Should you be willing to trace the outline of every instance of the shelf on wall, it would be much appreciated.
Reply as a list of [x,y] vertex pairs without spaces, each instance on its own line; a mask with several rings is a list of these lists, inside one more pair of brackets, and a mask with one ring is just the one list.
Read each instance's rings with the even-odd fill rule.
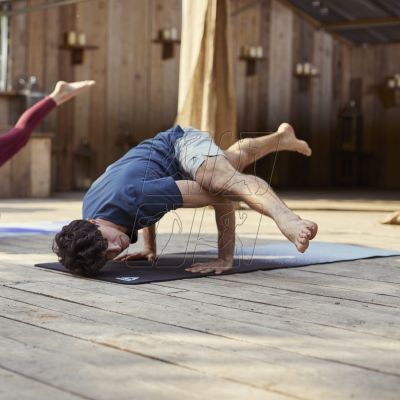
[[90,45],[63,45],[59,47],[59,48],[63,50],[67,50],[71,51],[71,64],[74,65],[79,65],[83,64],[84,60],[84,54],[85,50],[95,50],[99,48],[98,46]]
[[162,58],[163,60],[173,58],[175,55],[175,45],[180,45],[181,42],[180,39],[164,39],[158,38],[151,41],[154,43],[163,45],[162,46]]

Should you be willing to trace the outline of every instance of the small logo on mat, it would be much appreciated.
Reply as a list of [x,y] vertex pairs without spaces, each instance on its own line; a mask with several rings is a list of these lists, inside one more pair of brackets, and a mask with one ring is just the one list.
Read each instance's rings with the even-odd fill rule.
[[140,277],[131,277],[127,276],[129,277],[116,277],[115,279],[128,282],[134,281],[138,279],[140,279]]

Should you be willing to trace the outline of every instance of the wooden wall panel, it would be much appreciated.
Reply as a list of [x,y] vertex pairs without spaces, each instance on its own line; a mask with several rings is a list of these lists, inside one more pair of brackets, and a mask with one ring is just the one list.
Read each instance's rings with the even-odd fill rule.
[[[55,157],[55,170],[56,176],[55,180],[56,184],[55,190],[66,191],[73,188],[74,174],[74,161],[73,157],[75,137],[74,132],[74,100],[62,105],[58,111],[55,146],[56,150]],[[70,61],[70,52],[66,50],[60,50],[58,58],[59,63],[58,68],[58,76],[57,80],[71,81],[75,81],[75,70]],[[62,33],[76,29],[76,4],[59,9],[60,33]],[[47,92],[53,88],[46,88]],[[59,42],[61,45],[61,37],[59,37]],[[44,64],[47,62],[44,60]]]
[[[385,116],[385,124],[380,129],[378,126],[377,131],[379,136],[386,135],[386,148],[387,150],[385,159],[385,177],[384,181],[386,186],[400,188],[400,117],[399,106],[388,109]],[[386,57],[384,59],[386,68],[383,70],[386,76],[391,76],[400,73],[400,45],[398,44],[385,48]]]
[[276,0],[271,1],[271,14],[270,21],[271,27],[269,57],[270,62],[269,71],[269,96],[268,119],[269,129],[275,130],[281,122],[290,120],[291,106],[292,84],[293,71],[292,66],[293,13]]
[[[171,115],[176,114],[178,97],[179,71],[179,65],[176,64],[176,58],[179,59],[180,55],[180,46],[176,45],[174,58],[162,60],[162,45],[152,42],[149,66],[151,71],[150,82],[149,114],[148,129],[151,132],[156,132],[164,130],[171,126]],[[151,13],[149,30],[151,41],[157,37],[159,29],[175,27],[180,31],[181,29],[181,21],[176,18],[176,10],[180,10],[181,4],[181,0],[170,0],[168,3],[163,0],[154,0],[151,4]]]
[[[44,16],[45,29],[44,34],[44,56],[45,64],[42,59],[43,69],[43,79],[42,83],[44,87],[50,89],[58,79],[59,49],[60,22],[59,20],[60,14],[59,9],[56,8],[47,10]],[[57,112],[50,114],[44,121],[42,126],[44,131],[52,131],[56,125],[57,121]]]
[[102,43],[107,43],[109,18],[108,5],[109,0],[99,0],[93,4],[90,11],[91,17],[98,23],[94,24],[90,24],[90,30],[88,30],[88,43],[93,43],[100,47],[96,50],[91,52],[88,62],[90,65],[90,79],[96,80],[96,84],[90,91],[89,137],[89,143],[96,153],[96,158],[94,166],[94,175],[100,175],[107,164],[108,145],[107,141],[109,137],[107,127],[110,113],[107,107],[108,102],[107,81],[105,78],[107,71],[108,47],[105,45],[98,45]]
[[[15,86],[17,78],[27,73],[27,36],[26,32],[28,27],[27,26],[27,18],[26,14],[19,14],[12,17],[10,27],[10,47],[12,50],[10,55],[11,59],[12,77],[12,84]],[[23,8],[27,7],[27,1],[21,1],[12,6],[16,9]]]
[[[179,68],[179,48],[173,59],[161,60],[161,46],[151,42],[156,36],[158,29],[170,27],[181,28],[181,4],[179,0],[95,0],[11,17],[12,52],[12,76],[15,81],[20,75],[34,75],[38,77],[41,89],[49,93],[57,80],[67,80],[95,79],[98,83],[91,91],[64,105],[47,119],[40,129],[55,132],[52,186],[53,190],[69,190],[75,188],[78,165],[74,154],[81,141],[87,137],[90,145],[96,154],[93,167],[93,176],[100,174],[108,164],[124,153],[129,146],[153,135],[158,131],[173,126],[176,114]],[[98,46],[98,50],[86,51],[83,65],[71,65],[69,51],[59,49],[62,39],[62,34],[70,29],[86,33],[88,43]],[[36,0],[27,0],[16,5],[20,7],[34,4]]]
[[[234,49],[237,57],[240,44],[262,45],[267,59],[254,77],[246,78],[244,64],[236,60],[235,78],[238,100],[238,130],[263,132],[275,130],[281,122],[289,122],[293,124],[299,136],[309,141],[314,151],[312,158],[308,159],[296,154],[280,153],[273,181],[276,186],[329,186],[332,181],[332,138],[335,133],[338,112],[344,107],[349,100],[350,60],[350,48],[326,33],[314,29],[309,22],[297,16],[279,0],[261,1],[234,0],[232,15]],[[295,69],[297,62],[311,62],[319,68],[320,75],[307,84],[294,76]],[[265,177],[270,175],[264,173],[272,164],[264,160],[260,165],[259,173]]]
[[400,159],[399,155],[400,141],[400,116],[399,107],[386,107],[382,97],[382,91],[387,78],[400,72],[400,44],[392,44],[394,45],[375,46],[353,49],[351,60],[351,77],[361,81],[362,99],[361,108],[364,120],[364,142],[365,150],[372,153],[373,172],[370,184],[376,187],[400,188]]
[[268,100],[269,76],[269,66],[271,61],[269,53],[269,45],[271,38],[271,28],[269,23],[271,16],[271,0],[265,0],[260,3],[260,21],[259,44],[262,46],[265,59],[260,65],[258,72],[258,103],[257,128],[264,132],[269,131],[268,111]]
[[[291,109],[293,69],[292,64],[293,54],[292,50],[293,46],[293,13],[276,0],[271,1],[270,28],[269,67],[268,109],[268,131],[272,132],[277,130],[278,126],[283,122],[290,122],[291,118]],[[278,161],[272,182],[275,185],[282,185],[291,180],[291,171],[288,154],[280,153]]]
[[248,45],[253,46],[260,44],[260,32],[262,12],[262,4],[259,2],[249,2],[237,0],[232,2],[231,10],[232,14],[231,25],[232,23],[233,46],[232,53],[233,57],[234,73],[236,88],[238,132],[253,132],[259,130],[258,121],[258,117],[262,112],[261,106],[259,102],[259,94],[268,89],[259,85],[259,80],[261,76],[265,76],[265,67],[267,63],[264,61],[257,65],[257,74],[253,75],[247,75],[246,70],[247,66],[245,61],[240,60],[241,47]]
[[[312,137],[312,120],[309,113],[312,109],[312,87],[315,83],[315,79],[309,80],[300,79],[294,75],[297,63],[311,62],[315,63],[314,56],[314,29],[308,22],[295,15],[293,21],[292,63],[290,72],[293,77],[291,91],[291,110],[289,122],[293,125],[301,138],[311,143]],[[298,154],[285,154],[283,157],[286,162],[287,178],[293,186],[302,186],[309,184],[311,160]],[[281,164],[281,169],[286,166]]]
[[[150,30],[152,14],[151,13],[151,2],[144,0],[135,4],[131,10],[132,20],[128,22],[133,25],[134,29],[132,33],[133,43],[127,43],[126,51],[129,52],[131,71],[127,71],[132,79],[132,96],[131,103],[126,105],[126,110],[127,122],[129,117],[133,119],[135,126],[134,138],[139,142],[151,136],[156,132],[151,132],[148,125],[151,111],[151,107],[149,95],[150,91],[150,80],[152,79],[150,65],[150,55],[153,44]],[[160,114],[159,118],[163,117]]]
[[333,41],[332,36],[324,32],[315,32],[315,41],[314,60],[319,67],[320,73],[319,79],[315,84],[313,93],[312,118],[312,136],[310,142],[314,153],[311,159],[310,176],[310,184],[314,186],[320,186],[331,182],[331,171],[332,165],[331,154],[332,150],[331,141],[332,133],[334,129],[334,122],[335,116],[332,109],[332,101],[333,97],[332,90],[333,48]]
[[[77,167],[74,152],[83,138],[88,137],[90,145],[96,153],[93,169],[94,176],[100,174],[108,164],[121,155],[129,146],[174,124],[176,110],[179,67],[179,47],[173,59],[161,60],[161,45],[152,42],[160,28],[181,27],[181,0],[95,0],[17,16],[11,18],[12,76],[14,82],[20,75],[36,75],[43,90],[49,92],[57,80],[95,79],[98,83],[90,92],[63,106],[49,117],[41,129],[57,133],[54,139],[52,188],[56,190],[69,190],[74,187]],[[310,161],[294,154],[279,154],[275,183],[281,186],[329,186],[332,182],[332,141],[336,132],[337,116],[350,99],[350,81],[356,79],[362,83],[362,106],[365,122],[364,142],[366,150],[373,151],[376,157],[376,165],[382,169],[372,178],[370,184],[399,188],[398,157],[393,149],[398,148],[399,113],[397,108],[386,109],[380,99],[379,88],[386,77],[399,71],[400,50],[399,45],[353,49],[324,32],[316,30],[278,0],[231,0],[234,70],[237,95],[238,132],[264,132],[274,130],[283,121],[292,122],[300,136],[310,141],[314,154]],[[86,53],[84,65],[71,66],[69,52],[59,49],[63,32],[74,29],[86,32],[88,43],[98,45],[98,49]],[[246,63],[238,59],[242,45],[262,45],[266,59],[258,63],[256,75],[246,76]],[[294,75],[296,62],[312,61],[319,69],[321,74],[307,87],[303,89]],[[33,4],[34,0],[17,2],[15,8]]]
[[[45,22],[45,12],[34,12],[29,17],[27,21],[27,37],[29,41],[27,48],[27,67],[30,72],[30,74],[36,76],[39,82],[43,82],[44,80],[45,70],[43,61],[45,60],[46,33],[45,32],[46,27]],[[38,4],[34,0],[30,0],[27,4],[28,6]]]

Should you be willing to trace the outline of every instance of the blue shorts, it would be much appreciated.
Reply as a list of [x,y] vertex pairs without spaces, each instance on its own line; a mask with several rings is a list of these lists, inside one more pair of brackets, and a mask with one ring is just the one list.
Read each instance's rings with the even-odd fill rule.
[[182,128],[185,133],[181,138],[177,139],[174,146],[176,158],[178,159],[181,168],[184,173],[193,180],[195,180],[195,176],[198,169],[208,157],[222,156],[226,157],[222,149],[220,149],[209,135],[208,132],[201,131],[192,127],[186,127]]

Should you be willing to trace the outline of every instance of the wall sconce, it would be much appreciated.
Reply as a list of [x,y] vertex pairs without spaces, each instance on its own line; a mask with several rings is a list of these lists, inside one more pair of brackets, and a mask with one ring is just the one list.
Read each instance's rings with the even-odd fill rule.
[[87,45],[86,40],[86,36],[84,33],[72,31],[64,32],[64,42],[60,49],[62,49],[71,51],[71,65],[78,65],[83,64],[84,60],[84,54],[85,50],[93,50],[98,49],[99,46]]
[[251,76],[256,74],[257,70],[257,62],[260,61],[265,60],[265,57],[263,55],[263,50],[262,46],[252,46],[246,45],[241,47],[240,51],[240,55],[239,59],[246,62],[246,76]]
[[400,88],[400,74],[395,74],[394,76],[387,79],[386,81],[386,85],[387,89],[392,90],[399,90]]
[[386,108],[396,107],[400,107],[400,74],[396,74],[388,78],[387,78],[382,86],[382,90],[380,90],[382,98],[384,104]]
[[174,27],[170,28],[159,29],[158,33],[157,38],[152,42],[162,44],[162,60],[173,58],[175,54],[175,45],[180,44],[180,40],[178,36],[178,29]]
[[302,93],[303,92],[309,89],[311,81],[311,78],[316,78],[319,74],[317,67],[312,64],[308,62],[303,62],[305,63],[298,63],[296,64],[295,73],[294,75],[298,78],[299,78],[299,89]]
[[319,74],[318,68],[308,62],[304,62],[306,63],[297,63],[296,67],[295,76],[302,78],[303,77],[310,78],[318,76]]

